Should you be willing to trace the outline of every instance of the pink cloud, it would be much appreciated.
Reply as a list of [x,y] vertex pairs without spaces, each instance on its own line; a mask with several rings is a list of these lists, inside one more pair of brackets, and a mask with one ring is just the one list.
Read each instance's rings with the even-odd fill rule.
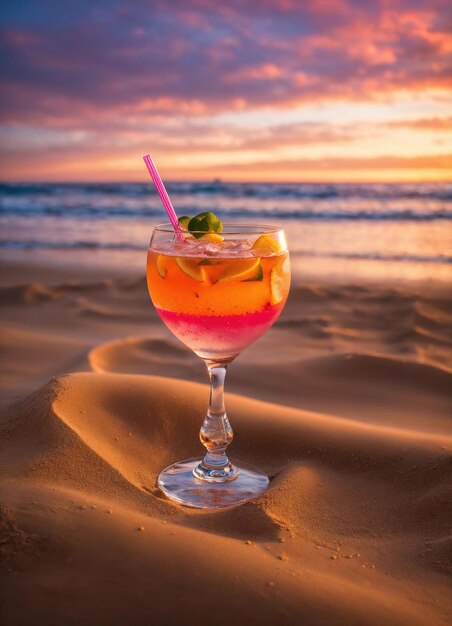
[[[187,148],[197,152],[210,149],[218,127],[200,127],[203,119],[214,114],[263,109],[280,110],[282,119],[286,108],[308,104],[322,104],[342,100],[368,102],[389,98],[402,89],[422,97],[423,90],[446,89],[451,83],[452,38],[448,32],[449,6],[442,0],[311,0],[264,0],[254,3],[235,0],[225,3],[208,0],[144,0],[97,3],[81,0],[76,3],[53,3],[51,12],[45,3],[38,7],[32,0],[22,0],[20,9],[7,11],[1,36],[3,94],[0,106],[1,119],[8,130],[35,129],[35,138],[42,138],[42,151],[49,155],[45,131],[57,131],[62,139],[57,150],[52,142],[52,153],[86,159],[90,153],[100,157],[105,146],[140,146],[148,140],[170,155]],[[278,125],[261,134],[237,128],[222,129],[231,139],[221,146],[225,153],[240,148],[271,150],[275,144],[290,146],[300,141],[298,132],[308,144],[353,140],[355,135],[336,123],[321,128]],[[392,124],[407,128],[438,130],[444,122],[425,114],[424,119]],[[85,133],[85,140],[64,148],[65,131]],[[201,135],[196,139],[186,120],[194,122]]]
[[64,116],[67,108],[80,111],[80,103],[100,109],[136,108],[148,101],[173,103],[165,109],[189,114],[185,101],[204,103],[192,113],[227,110],[241,102],[251,107],[284,106],[332,98],[369,98],[403,88],[417,89],[444,87],[450,84],[451,37],[438,27],[447,10],[441,2],[419,3],[415,9],[402,2],[354,2],[350,0],[317,0],[310,3],[266,1],[254,4],[231,2],[225,7],[204,1],[164,3],[154,1],[152,11],[146,11],[146,4],[122,5],[122,21],[113,13],[103,15],[88,11],[84,18],[61,26],[6,23],[3,33],[4,83],[8,93],[1,110],[3,119],[9,121],[49,115]]

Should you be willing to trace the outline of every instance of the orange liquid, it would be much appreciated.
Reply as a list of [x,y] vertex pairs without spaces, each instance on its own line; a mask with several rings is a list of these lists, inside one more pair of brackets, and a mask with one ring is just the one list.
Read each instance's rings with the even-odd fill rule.
[[[147,270],[147,280],[149,293],[155,306],[174,312],[204,315],[236,315],[258,311],[269,305],[285,303],[290,287],[290,270],[287,252],[260,258],[260,265],[262,272],[262,280],[251,280],[252,277],[239,277],[226,280],[217,280],[229,269],[233,268],[235,263],[249,260],[233,258],[218,258],[212,259],[215,264],[202,266],[207,280],[196,280],[182,271],[177,264],[175,256],[163,255],[150,250],[148,255]],[[272,272],[274,285],[278,280],[278,294],[272,294]],[[185,257],[190,262],[210,261],[210,258],[200,258],[196,259]],[[158,257],[160,270],[165,276],[161,276],[157,267]]]
[[179,257],[161,254],[150,250],[148,255],[147,278],[149,293],[158,313],[173,333],[200,356],[209,359],[228,359],[235,356],[265,332],[275,321],[283,309],[290,287],[290,267],[287,252],[264,257],[247,259],[241,258],[205,257],[201,258]]

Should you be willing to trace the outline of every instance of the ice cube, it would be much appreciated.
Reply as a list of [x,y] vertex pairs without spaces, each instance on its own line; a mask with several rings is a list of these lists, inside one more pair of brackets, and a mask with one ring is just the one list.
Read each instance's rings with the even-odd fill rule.
[[232,256],[237,256],[242,258],[253,257],[252,248],[252,242],[249,240],[240,240],[233,242],[232,246],[228,250],[228,254]]

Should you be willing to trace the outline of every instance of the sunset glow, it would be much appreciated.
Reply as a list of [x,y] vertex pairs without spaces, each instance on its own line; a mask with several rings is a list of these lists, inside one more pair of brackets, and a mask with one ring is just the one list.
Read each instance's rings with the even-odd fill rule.
[[452,38],[448,33],[447,3],[441,0],[403,1],[314,0],[304,3],[295,0],[215,3],[209,0],[133,2],[120,1],[64,3],[23,1],[19,12],[13,3],[3,10],[2,44],[3,76],[0,135],[2,142],[1,179],[15,181],[138,181],[146,177],[140,156],[151,151],[164,178],[179,180],[296,181],[432,181],[452,179],[452,114],[450,100]]

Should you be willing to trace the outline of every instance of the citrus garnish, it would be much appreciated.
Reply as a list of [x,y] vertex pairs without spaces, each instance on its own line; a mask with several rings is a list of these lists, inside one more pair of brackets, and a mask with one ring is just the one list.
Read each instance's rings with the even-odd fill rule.
[[156,268],[158,273],[161,278],[165,278],[167,273],[167,271],[165,267],[164,268],[165,258],[163,255],[158,255],[156,261]]
[[224,263],[224,258],[220,258],[210,257],[202,260],[198,265],[205,266],[219,265]]
[[224,238],[220,235],[216,233],[207,233],[200,236],[200,240],[203,241],[209,242],[218,245],[222,245],[224,242]]
[[263,281],[263,271],[261,266],[260,263],[253,275],[248,278],[242,279],[242,282]]
[[214,213],[210,212],[203,212],[192,218],[190,220],[188,224],[188,230],[193,233],[194,237],[197,238],[203,237],[203,233],[221,233],[223,229],[222,223]]
[[240,258],[229,263],[227,267],[219,277],[218,282],[228,281],[236,279],[244,280],[253,277],[260,266],[260,259],[256,258],[246,259]]
[[252,249],[262,255],[268,255],[277,253],[282,252],[282,248],[280,244],[274,239],[270,236],[265,234],[260,236],[253,244]]
[[272,269],[270,277],[271,295],[270,301],[272,305],[280,304],[288,291],[290,278],[290,274],[287,267],[288,259],[286,258],[282,264],[280,264]]
[[175,260],[177,265],[182,272],[191,278],[199,282],[203,282],[205,279],[205,271],[203,267],[199,265],[199,259],[179,257],[176,257]]
[[188,230],[188,224],[191,218],[188,216],[182,216],[178,218],[178,220],[179,226],[184,230]]

